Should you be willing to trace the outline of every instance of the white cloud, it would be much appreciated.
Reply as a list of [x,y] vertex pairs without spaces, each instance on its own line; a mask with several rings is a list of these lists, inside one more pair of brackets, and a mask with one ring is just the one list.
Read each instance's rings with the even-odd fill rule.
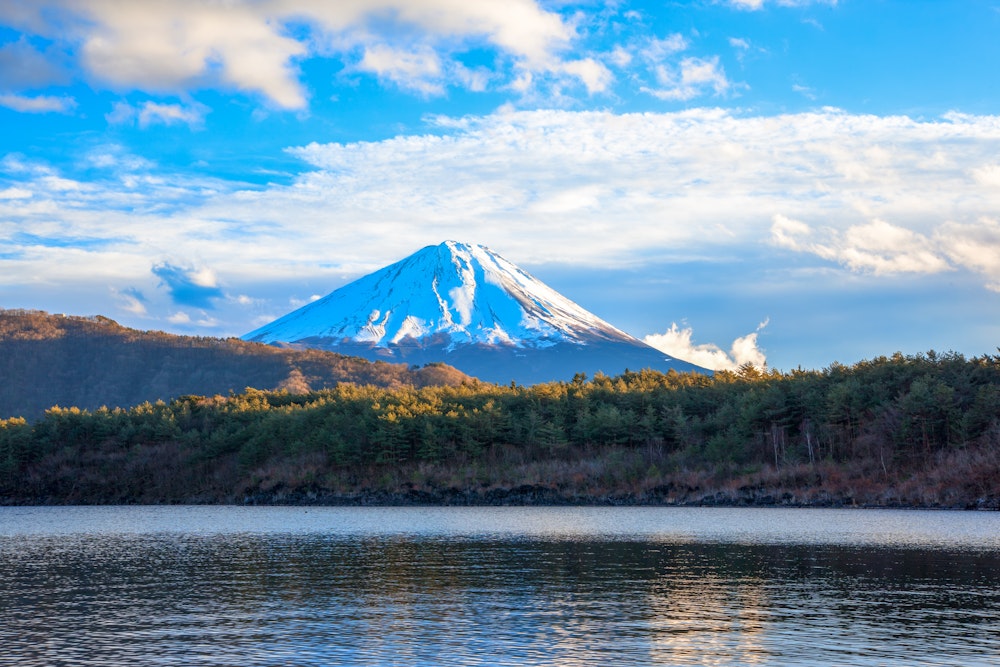
[[113,288],[111,290],[112,295],[118,302],[118,308],[124,311],[140,317],[148,315],[147,309],[140,294],[133,290],[120,290]]
[[877,275],[907,273],[932,274],[961,268],[981,275],[987,280],[986,287],[995,290],[1000,283],[1000,222],[987,216],[965,224],[947,221],[934,227],[929,236],[876,219],[866,224],[854,225],[844,230],[827,229],[823,232],[814,230],[804,223],[779,214],[774,217],[771,229],[772,242],[781,247],[814,254],[822,258],[840,263],[855,271],[869,272]]
[[192,270],[188,275],[190,282],[201,287],[218,287],[217,275],[212,269],[206,268]]
[[41,95],[33,97],[15,94],[0,94],[0,106],[24,113],[70,113],[77,105],[75,99],[67,96],[51,96]]
[[218,319],[207,315],[207,314],[201,311],[195,320],[188,312],[181,311],[172,314],[166,318],[169,323],[182,328],[189,329],[193,327],[197,327],[205,329],[212,329],[217,328],[220,324]]
[[664,65],[656,67],[655,72],[659,88],[644,87],[642,91],[651,94],[660,99],[675,101],[686,101],[711,92],[717,95],[723,95],[730,89],[731,85],[717,57],[706,58],[686,57],[676,66]]
[[591,58],[565,62],[557,70],[571,75],[582,81],[590,94],[606,91],[613,79],[611,72],[602,64]]
[[457,81],[466,88],[474,92],[482,92],[486,90],[492,78],[492,73],[484,67],[469,68],[458,62],[451,62],[450,69]]
[[771,4],[784,7],[796,7],[807,6],[813,4],[824,4],[833,6],[837,6],[838,0],[726,0],[730,6],[740,10],[753,11],[758,11],[763,9],[767,4]]
[[[292,309],[296,309],[309,303],[314,302],[322,298],[322,295],[316,294],[311,294],[307,299],[302,299],[293,297],[289,298],[288,302]],[[274,317],[270,317],[270,319],[274,319]]]
[[766,321],[759,325],[757,331],[738,338],[733,341],[728,352],[713,343],[697,344],[693,342],[693,330],[689,328],[680,329],[676,323],[672,323],[665,333],[648,335],[643,338],[645,343],[669,355],[712,370],[736,370],[746,363],[762,369],[767,365],[766,354],[758,346],[758,334],[767,325]]
[[938,251],[930,239],[919,233],[876,219],[868,223],[851,226],[842,232],[830,230],[826,232],[823,242],[815,240],[819,235],[806,224],[777,214],[771,228],[773,241],[776,245],[800,252],[809,252],[826,259],[838,262],[856,271],[870,272],[876,275],[903,273],[920,273],[931,274],[952,269],[950,265]]
[[358,53],[363,54],[354,67],[375,74],[402,87],[426,94],[439,92],[445,84],[482,85],[483,77],[463,78],[463,71],[451,54],[487,44],[498,49],[514,72],[544,73],[578,79],[592,92],[602,89],[607,76],[595,61],[563,58],[576,35],[573,25],[557,13],[544,9],[533,0],[464,3],[451,0],[236,0],[210,3],[196,0],[148,3],[123,3],[116,0],[39,0],[29,6],[0,9],[0,16],[11,25],[71,46],[79,45],[78,58],[93,80],[113,89],[175,94],[212,86],[260,94],[272,105],[284,109],[303,109],[309,98],[299,79],[298,62],[310,56],[335,56],[351,63]]
[[201,125],[208,110],[206,106],[196,103],[186,106],[178,104],[164,104],[152,102],[146,102],[138,112],[138,125],[143,128],[156,124],[172,125],[180,123],[195,126]]
[[792,90],[797,93],[810,100],[815,101],[817,98],[815,91],[810,87],[799,84],[792,84]]
[[1,190],[0,191],[0,200],[9,199],[30,199],[34,194],[29,190],[17,187],[11,187]]
[[195,0],[178,0],[168,3],[122,3],[111,0],[85,0],[74,7],[83,19],[76,27],[83,41],[81,60],[90,73],[114,87],[133,88],[154,92],[178,92],[203,85],[209,81],[237,89],[262,93],[274,104],[283,108],[302,108],[306,100],[292,64],[292,59],[306,55],[305,45],[283,34],[280,14],[275,16],[272,3],[206,3]]
[[[9,197],[0,197],[0,244],[12,258],[0,263],[0,284],[17,291],[28,279],[48,284],[96,284],[102,294],[109,285],[141,287],[151,300],[146,309],[175,309],[148,269],[165,258],[188,258],[216,272],[199,278],[202,287],[260,298],[265,285],[285,284],[283,299],[251,308],[214,297],[219,319],[224,308],[241,309],[240,318],[287,310],[287,295],[319,292],[405,256],[421,246],[451,238],[487,244],[520,264],[639,268],[694,257],[741,257],[776,244],[826,267],[830,263],[871,275],[927,275],[952,269],[981,276],[983,285],[1000,284],[997,214],[1000,209],[1000,189],[972,176],[971,166],[994,165],[1000,152],[1000,124],[996,117],[953,116],[936,121],[848,114],[835,110],[771,117],[745,116],[716,108],[657,114],[550,111],[497,113],[486,117],[438,118],[426,133],[372,142],[313,144],[289,150],[308,164],[292,182],[242,190],[238,184],[166,173],[149,164],[130,176],[135,183],[126,187],[115,169],[85,184],[22,156],[9,155],[0,160],[0,181]],[[18,243],[16,233],[26,228],[39,237],[82,240],[47,246]]]
[[1000,164],[988,164],[972,169],[970,173],[976,182],[981,185],[989,187],[1000,188]]
[[618,44],[607,57],[616,67],[623,68],[627,67],[632,62],[633,58],[632,54],[625,48]]
[[792,219],[778,213],[773,218],[773,223],[771,227],[772,240],[776,245],[800,252],[809,251],[811,246],[805,240],[812,232],[811,228],[805,223]]
[[[351,258],[389,261],[424,243],[453,237],[489,243],[520,257],[611,265],[634,261],[640,250],[767,242],[776,214],[810,222],[805,228],[833,231],[794,236],[802,249],[853,268],[878,273],[944,269],[931,241],[935,227],[947,220],[974,220],[1000,209],[1000,192],[971,180],[960,166],[1000,153],[1000,126],[991,119],[921,123],[902,117],[854,116],[837,111],[774,117],[743,117],[717,109],[699,109],[680,113],[620,115],[595,112],[520,112],[439,121],[442,135],[404,136],[377,142],[314,144],[290,150],[314,167],[289,188],[278,186],[216,201],[198,214],[202,219],[237,218],[268,232],[267,254],[298,258],[298,246],[306,249],[300,261],[328,261],[330,252],[344,258],[344,251],[329,240],[330,217],[348,235]],[[937,151],[943,156],[924,167],[921,163]],[[730,236],[704,232],[722,225]],[[256,258],[262,249],[246,249]],[[245,241],[257,247],[258,236]]]
[[[947,271],[951,261],[935,239],[934,230],[948,220],[974,220],[1000,209],[1000,191],[968,177],[961,165],[980,163],[1000,150],[1000,126],[991,118],[920,122],[903,117],[854,116],[836,110],[777,117],[742,117],[722,110],[700,109],[674,114],[619,115],[599,113],[527,112],[440,121],[446,136],[404,137],[373,143],[311,145],[291,151],[317,168],[289,191],[271,193],[287,206],[346,211],[349,217],[383,229],[370,237],[411,239],[410,248],[428,238],[460,237],[486,241],[525,257],[559,257],[607,265],[630,261],[640,249],[760,242],[775,234],[778,244],[875,275]],[[731,236],[705,234],[716,225]]]
[[1000,283],[1000,221],[985,217],[972,223],[962,224],[951,222],[946,223],[935,231],[935,241],[941,248],[943,253],[955,264],[986,276],[990,281],[987,286],[994,291],[1000,291],[996,288]]
[[132,154],[119,144],[104,144],[94,148],[85,156],[85,162],[91,166],[101,169],[110,170],[116,170],[124,172],[149,171],[155,167],[154,163],[144,158]]
[[938,255],[928,238],[921,234],[889,223],[878,218],[868,223],[849,227],[844,234],[842,245],[834,250],[838,259],[854,270],[871,271],[877,275],[906,272],[925,273],[935,273],[949,269],[948,263]]
[[410,88],[425,94],[442,94],[444,89],[441,83],[442,69],[440,61],[436,53],[426,49],[421,52],[410,52],[383,45],[374,45],[367,48],[362,59],[357,65],[358,69],[371,72],[404,88]]
[[680,33],[675,33],[661,39],[655,37],[651,38],[641,47],[640,52],[643,58],[648,61],[654,63],[660,63],[666,60],[673,55],[686,50],[689,46],[689,42]]

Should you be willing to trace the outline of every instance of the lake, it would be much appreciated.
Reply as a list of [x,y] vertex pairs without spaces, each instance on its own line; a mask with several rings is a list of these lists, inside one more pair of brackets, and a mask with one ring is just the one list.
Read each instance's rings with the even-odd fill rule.
[[1000,513],[766,508],[394,508],[198,507],[0,507],[0,666],[123,665],[400,665],[1000,665]]

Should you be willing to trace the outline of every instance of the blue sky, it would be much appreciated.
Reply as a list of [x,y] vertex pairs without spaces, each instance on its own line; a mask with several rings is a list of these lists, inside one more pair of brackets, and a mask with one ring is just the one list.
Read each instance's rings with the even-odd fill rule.
[[971,355],[996,352],[1000,341],[1000,6],[1000,0],[694,0],[687,2],[576,2],[413,0],[248,0],[240,1],[0,0],[0,307],[105,315],[133,327],[199,335],[236,336],[426,245],[451,239],[485,244],[615,325],[685,358],[718,368],[748,360],[784,369],[854,362],[883,354],[954,350]]

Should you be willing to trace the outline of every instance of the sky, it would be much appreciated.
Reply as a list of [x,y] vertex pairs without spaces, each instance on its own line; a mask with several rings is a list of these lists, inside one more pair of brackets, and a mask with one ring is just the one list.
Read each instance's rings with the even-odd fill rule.
[[201,336],[238,336],[427,245],[453,240],[486,245],[605,320],[677,356],[715,369],[751,362],[787,371],[925,351],[996,354],[1000,343],[1000,18],[1000,0],[705,0],[642,2],[495,0],[0,0],[0,307],[110,317],[128,326]]

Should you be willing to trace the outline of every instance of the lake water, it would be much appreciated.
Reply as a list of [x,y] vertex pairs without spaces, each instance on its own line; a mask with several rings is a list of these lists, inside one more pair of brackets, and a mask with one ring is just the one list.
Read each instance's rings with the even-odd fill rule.
[[0,508],[0,666],[157,665],[836,665],[1000,665],[1000,513],[795,509],[654,508],[468,508],[74,507],[66,508]]

